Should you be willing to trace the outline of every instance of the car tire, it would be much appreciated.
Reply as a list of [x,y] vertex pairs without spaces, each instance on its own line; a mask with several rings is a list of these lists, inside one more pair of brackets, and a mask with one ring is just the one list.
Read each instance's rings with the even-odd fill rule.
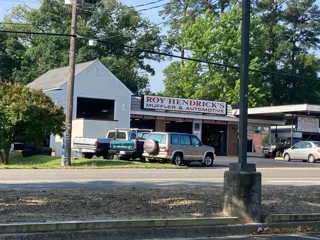
[[92,159],[94,155],[93,153],[82,153],[82,158],[88,159]]
[[315,159],[314,155],[310,154],[308,157],[308,162],[311,163],[315,163],[316,160]]
[[291,161],[290,156],[287,152],[284,156],[284,158],[287,162]]
[[144,150],[148,153],[152,155],[154,155],[158,154],[159,150],[159,145],[158,141],[156,141],[152,139],[149,139],[145,141],[144,146]]
[[212,166],[213,164],[214,159],[213,161],[213,155],[209,153],[207,154],[206,154],[205,158],[202,163],[203,166],[208,167]]
[[183,158],[182,154],[178,153],[177,153],[173,156],[172,160],[172,164],[179,166],[181,166],[183,163]]
[[280,150],[276,152],[276,157],[282,157],[284,152],[283,150]]
[[266,158],[270,158],[270,156],[266,154],[263,154],[263,157]]

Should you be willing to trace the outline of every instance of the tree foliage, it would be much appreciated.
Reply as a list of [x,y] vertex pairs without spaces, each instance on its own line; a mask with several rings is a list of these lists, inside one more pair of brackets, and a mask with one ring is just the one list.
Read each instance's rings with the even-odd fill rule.
[[[78,10],[78,33],[77,54],[76,61],[81,62],[93,60],[99,58],[134,94],[139,94],[145,90],[149,84],[149,76],[155,73],[146,60],[155,60],[159,62],[160,58],[151,54],[134,51],[129,51],[122,45],[133,45],[137,47],[158,50],[162,41],[159,27],[153,24],[148,20],[143,18],[138,12],[133,9],[128,7],[117,0],[104,0],[90,6],[79,5]],[[14,74],[7,75],[2,78],[14,82],[29,83],[42,74],[51,69],[68,65],[69,49],[69,37],[19,34],[19,43],[23,45],[25,49],[19,63],[22,67],[13,69]],[[69,34],[71,22],[71,6],[65,5],[64,0],[43,0],[39,9],[31,9],[25,6],[19,6],[13,9],[10,14],[5,20],[5,22],[17,22],[24,23],[27,25],[11,25],[6,27],[12,30],[28,31]],[[88,45],[88,39],[99,39],[105,41],[94,48]]]
[[[261,0],[253,4],[251,19],[250,52],[251,63],[249,68],[288,75],[295,75],[317,79],[317,73],[320,69],[319,59],[313,52],[319,48],[320,24],[320,11],[314,0],[291,0],[287,1],[279,0]],[[226,7],[209,4],[194,20],[190,20],[181,27],[176,33],[183,48],[184,53],[195,58],[225,64],[239,66],[241,49],[241,7],[240,2],[226,1]],[[208,64],[184,61],[184,64],[173,63],[164,70],[165,80],[165,89],[164,94],[171,96],[221,100],[237,105],[239,101],[239,71],[235,69]],[[251,71],[249,75],[249,106],[258,106],[272,104],[282,104],[306,102],[311,103],[318,103],[320,99],[319,90],[320,82],[292,77],[281,76],[273,74],[262,74]],[[168,11],[164,16],[170,16],[176,12]],[[172,25],[170,31],[175,29]]]
[[54,105],[49,96],[48,96],[41,91],[36,90],[32,90],[22,85],[6,83],[0,83],[0,159],[0,163],[4,164],[8,164],[10,146],[14,140],[26,141],[31,144],[41,145],[46,138],[51,134],[62,135],[64,128],[64,114],[63,109]]

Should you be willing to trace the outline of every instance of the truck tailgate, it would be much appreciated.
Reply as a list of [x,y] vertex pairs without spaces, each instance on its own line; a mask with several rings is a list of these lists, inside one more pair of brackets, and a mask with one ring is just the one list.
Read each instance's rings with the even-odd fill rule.
[[135,146],[134,145],[134,141],[122,140],[113,140],[111,143],[110,149],[112,150],[119,151],[125,151],[129,150],[130,151],[134,150]]
[[73,143],[73,147],[76,148],[85,148],[90,146],[91,147],[95,146],[95,144],[97,140],[98,139],[92,138],[75,138],[74,142]]

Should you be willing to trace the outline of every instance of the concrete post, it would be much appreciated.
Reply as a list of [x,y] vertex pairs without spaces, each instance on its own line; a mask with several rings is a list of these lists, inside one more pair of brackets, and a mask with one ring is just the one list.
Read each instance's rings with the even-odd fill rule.
[[226,171],[224,174],[224,213],[229,216],[235,217],[239,217],[243,222],[250,223],[257,223],[261,221],[262,214],[261,205],[261,173],[257,172],[246,172]]

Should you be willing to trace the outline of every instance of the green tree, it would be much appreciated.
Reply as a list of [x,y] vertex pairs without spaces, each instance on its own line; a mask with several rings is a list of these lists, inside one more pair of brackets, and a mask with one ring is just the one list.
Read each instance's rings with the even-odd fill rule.
[[[183,30],[182,39],[194,58],[206,60],[212,62],[224,63],[234,65],[239,65],[240,59],[240,47],[241,33],[240,29],[241,11],[239,5],[235,5],[232,9],[217,16],[217,14],[208,12],[203,16],[196,19],[194,23],[187,24]],[[172,63],[168,68],[164,70],[165,80],[165,95],[187,97],[205,99],[226,101],[232,104],[238,104],[239,88],[239,73],[237,69],[218,66],[210,64],[188,61],[181,69],[177,68],[176,63]],[[263,79],[261,75],[251,72],[250,75],[250,82],[249,91],[250,95],[249,104],[253,106],[264,104],[268,95],[268,86],[263,83]],[[258,59],[256,56],[262,48],[261,43],[263,39],[257,38],[252,40],[251,44],[255,50],[251,52],[251,68],[258,68]],[[260,26],[258,19],[252,19],[252,31],[259,36]]]
[[63,109],[55,106],[50,97],[40,91],[30,89],[22,85],[14,85],[7,83],[0,83],[0,162],[2,164],[9,164],[9,155],[11,144],[15,139],[18,139],[32,144],[41,145],[46,138],[51,134],[57,134],[62,135],[64,128],[64,116]]
[[[254,2],[251,19],[250,54],[251,61],[250,68],[269,72],[268,74],[250,71],[249,78],[249,103],[251,107],[272,104],[285,104],[306,102],[311,103],[318,103],[320,99],[319,93],[320,83],[317,79],[317,72],[319,72],[319,58],[312,52],[319,47],[320,11],[314,0],[305,0],[301,1],[295,0],[288,1],[278,0],[263,0]],[[241,33],[240,29],[241,17],[241,9],[239,4],[234,4],[220,12],[209,11],[184,25],[179,36],[182,43],[192,57],[209,61],[237,66],[240,62],[240,47]],[[173,63],[164,70],[165,95],[175,96],[221,100],[237,105],[239,101],[239,73],[237,69],[187,61],[182,66],[178,67],[177,63]],[[315,81],[285,75],[296,75],[316,79]],[[283,74],[283,76],[270,73],[277,72]],[[310,88],[315,90],[310,92]]]
[[[76,61],[81,62],[93,60],[98,58],[126,85],[136,94],[143,92],[149,86],[149,75],[156,74],[146,60],[152,60],[159,61],[161,57],[151,54],[127,49],[122,45],[132,45],[141,48],[147,48],[153,50],[159,50],[162,40],[159,27],[142,17],[140,13],[116,0],[106,0],[93,5],[89,7],[80,5],[78,9],[78,33],[77,56]],[[69,41],[69,37],[33,35],[24,34],[19,36],[20,41],[26,48],[26,52],[23,57],[22,67],[9,79],[13,82],[21,82],[25,84],[32,81],[37,77],[50,69],[68,65]],[[70,34],[71,10],[70,6],[64,4],[64,0],[43,0],[40,9],[30,9],[24,6],[19,6],[13,9],[9,17],[5,21],[13,22],[17,21],[31,25],[10,25],[10,30],[36,31],[54,33]],[[94,48],[88,45],[88,39],[99,39],[105,41]]]

